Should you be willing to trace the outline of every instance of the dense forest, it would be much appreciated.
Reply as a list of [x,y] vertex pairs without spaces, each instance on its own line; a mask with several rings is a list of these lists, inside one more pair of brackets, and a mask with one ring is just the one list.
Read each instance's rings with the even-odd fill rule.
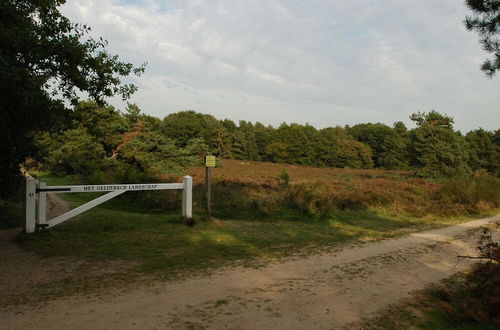
[[[479,170],[486,171],[495,176],[500,176],[500,130],[490,131],[479,129],[473,130],[464,135],[453,129],[453,118],[434,111],[426,113],[414,113],[410,117],[416,124],[416,128],[408,129],[400,120],[391,127],[380,123],[365,123],[343,127],[338,126],[319,129],[309,125],[283,123],[278,127],[244,121],[236,123],[229,119],[219,120],[210,115],[184,110],[161,119],[141,113],[138,106],[130,103],[123,113],[110,106],[98,106],[95,102],[87,101],[76,105],[69,118],[65,129],[51,132],[40,132],[38,140],[40,153],[36,160],[43,164],[42,168],[57,174],[78,174],[85,182],[113,182],[133,181],[163,178],[179,175],[186,166],[200,164],[205,154],[213,154],[219,158],[284,163],[324,167],[367,169],[374,168],[410,171],[415,177],[440,178],[469,175]],[[30,161],[26,166],[34,166],[37,162]]]

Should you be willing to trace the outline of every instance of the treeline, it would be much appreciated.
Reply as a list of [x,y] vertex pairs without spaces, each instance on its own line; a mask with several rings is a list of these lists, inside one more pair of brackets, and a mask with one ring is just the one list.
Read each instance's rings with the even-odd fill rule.
[[435,178],[469,175],[478,170],[484,170],[496,176],[500,176],[500,130],[490,131],[482,129],[473,130],[464,135],[454,130],[452,118],[434,111],[427,113],[415,113],[409,117],[416,123],[416,128],[408,130],[402,121],[396,122],[392,127],[379,123],[366,123],[343,127],[338,126],[318,129],[310,125],[284,123],[277,127],[243,121],[236,123],[228,119],[219,120],[210,115],[187,111],[171,114],[162,119],[143,114],[136,105],[129,105],[123,113],[111,107],[103,107],[91,102],[81,102],[73,109],[67,130],[41,134],[39,143],[44,155],[43,163],[46,168],[58,174],[78,174],[90,181],[101,182],[111,178],[118,181],[167,176],[180,174],[184,167],[201,163],[204,154],[212,154],[222,158],[344,168],[376,168],[396,170],[410,170],[415,176]]

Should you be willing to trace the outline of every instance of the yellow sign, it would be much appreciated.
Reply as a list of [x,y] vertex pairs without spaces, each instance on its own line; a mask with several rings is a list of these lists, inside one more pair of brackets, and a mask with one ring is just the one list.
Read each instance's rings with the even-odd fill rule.
[[205,166],[208,167],[215,167],[216,165],[216,157],[214,156],[206,156],[205,162]]

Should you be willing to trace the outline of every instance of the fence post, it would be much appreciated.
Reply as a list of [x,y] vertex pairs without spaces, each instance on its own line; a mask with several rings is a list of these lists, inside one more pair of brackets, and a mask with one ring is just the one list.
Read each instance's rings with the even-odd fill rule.
[[[47,223],[46,220],[46,197],[47,193],[45,192],[39,192],[38,201],[38,224],[40,225],[44,225]],[[47,185],[46,182],[39,182],[39,188],[41,189],[45,189]]]
[[184,176],[183,179],[183,187],[182,208],[182,217],[188,221],[192,219],[192,177],[190,176]]
[[34,233],[36,226],[35,220],[36,216],[36,182],[34,178],[28,175],[25,180],[25,233]]

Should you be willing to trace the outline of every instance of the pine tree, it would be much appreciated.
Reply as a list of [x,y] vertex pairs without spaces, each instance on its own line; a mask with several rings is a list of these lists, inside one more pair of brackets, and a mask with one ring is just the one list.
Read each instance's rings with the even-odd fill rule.
[[480,69],[485,72],[487,76],[491,78],[500,68],[500,41],[498,38],[500,31],[500,0],[466,0],[465,2],[468,8],[472,10],[475,16],[467,16],[465,22],[466,30],[475,31],[480,35],[480,43],[485,51],[493,54],[493,57],[484,61]]

